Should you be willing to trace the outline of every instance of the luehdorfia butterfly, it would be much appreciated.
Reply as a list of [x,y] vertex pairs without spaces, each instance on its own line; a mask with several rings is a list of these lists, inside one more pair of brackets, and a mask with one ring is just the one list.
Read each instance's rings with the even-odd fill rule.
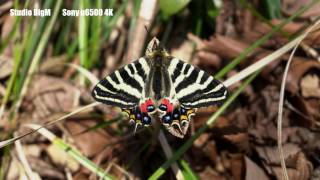
[[227,90],[225,86],[206,72],[197,68],[174,57],[170,56],[166,50],[158,44],[161,44],[157,38],[153,38],[148,45],[144,56],[112,73],[103,79],[96,85],[92,91],[92,96],[99,102],[120,107],[124,113],[128,115],[130,122],[135,123],[135,130],[139,125],[148,126],[154,121],[158,119],[171,134],[178,137],[183,138],[188,129],[190,121],[197,108],[206,107],[222,103],[227,98]]

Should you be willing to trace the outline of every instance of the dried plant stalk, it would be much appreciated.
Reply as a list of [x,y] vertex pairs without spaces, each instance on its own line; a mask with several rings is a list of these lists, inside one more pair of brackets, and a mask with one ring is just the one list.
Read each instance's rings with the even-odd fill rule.
[[134,35],[131,40],[128,50],[126,63],[130,63],[133,59],[135,59],[139,58],[144,46],[144,43],[146,38],[147,32],[145,28],[150,29],[150,26],[154,18],[158,2],[156,1],[158,0],[142,0],[140,10],[138,17],[136,26],[135,27],[133,35]]

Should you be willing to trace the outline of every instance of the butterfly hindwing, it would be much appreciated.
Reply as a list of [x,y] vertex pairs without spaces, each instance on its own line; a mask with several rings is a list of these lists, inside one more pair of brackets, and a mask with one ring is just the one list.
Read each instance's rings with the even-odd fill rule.
[[195,108],[206,107],[211,105],[215,105],[220,103],[226,99],[227,91],[224,85],[220,82],[204,71],[197,68],[176,58],[172,58],[169,65],[168,70],[171,77],[173,88],[171,93],[184,107],[189,108]]
[[96,100],[105,104],[117,106],[121,108],[133,108],[138,105],[140,100],[144,97],[144,91],[145,85],[144,80],[148,75],[150,68],[145,58],[143,57],[129,64],[112,73],[108,76],[103,79],[94,87],[92,91],[92,95]]

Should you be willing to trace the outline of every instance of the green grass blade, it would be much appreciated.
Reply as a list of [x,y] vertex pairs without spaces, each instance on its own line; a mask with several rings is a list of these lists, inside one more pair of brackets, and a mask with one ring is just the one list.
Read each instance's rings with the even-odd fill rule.
[[279,0],[271,0],[273,1],[267,0],[262,0],[261,2],[263,11],[261,12],[265,12],[266,16],[270,19],[281,18],[281,1]]
[[117,21],[122,14],[123,16],[124,11],[125,11],[128,4],[128,0],[124,0],[124,1],[117,10],[114,15],[110,20],[110,18],[109,16],[105,17],[103,24],[104,24],[106,30],[105,30],[103,38],[102,37],[103,41],[109,40],[108,39],[109,37],[112,29],[113,29],[116,24]]
[[53,140],[53,144],[57,145],[57,147],[58,147],[65,151],[65,152],[76,160],[85,167],[87,168],[98,175],[101,178],[105,180],[109,180],[114,179],[113,177],[107,174],[104,170],[99,167],[94,163],[85,157],[78,151],[66,143],[61,139],[60,138],[56,138]]
[[[85,69],[89,68],[88,49],[87,50],[88,40],[88,17],[84,16],[80,16],[79,19],[79,31],[78,35],[79,41],[79,47],[80,63]],[[80,9],[84,9],[89,8],[88,5],[88,1],[86,0],[81,0],[80,3]]]
[[182,167],[182,172],[185,180],[198,180],[199,178],[193,171],[186,161],[185,162],[182,158],[182,160],[180,160],[180,163],[183,168]]
[[55,22],[59,13],[60,8],[62,3],[62,0],[57,0],[54,9],[53,14],[47,25],[43,34],[38,45],[35,53],[32,59],[30,66],[28,70],[27,77],[26,77],[22,87],[21,90],[21,94],[20,92],[18,101],[19,100],[16,104],[15,109],[16,109],[20,106],[22,98],[25,94],[27,90],[27,86],[28,86],[33,74],[34,73],[44,51],[51,33]]
[[183,9],[186,5],[187,6],[190,1],[191,0],[162,0],[159,2],[160,8],[161,10],[165,19],[166,19]]
[[[29,23],[32,24],[29,26],[37,26],[32,28],[37,30],[34,30],[36,31],[32,33],[28,36],[28,40],[26,48],[23,55],[24,57],[23,56],[24,61],[23,61],[21,73],[19,76],[20,84],[18,84],[18,90],[22,90],[21,89],[27,76],[28,71],[31,64],[32,56],[34,56],[34,54],[38,47],[39,42],[42,37],[43,33],[47,27],[47,23],[50,18],[51,17],[45,17],[38,19],[40,23],[36,23],[38,22],[36,18],[33,18],[33,23]],[[50,1],[46,1],[43,8],[46,9],[51,8],[53,4],[53,0],[48,0]],[[18,96],[15,97],[18,98]]]
[[112,176],[107,173],[101,168],[99,167],[94,163],[90,160],[85,157],[74,147],[65,142],[54,134],[45,128],[43,128],[39,130],[42,126],[35,124],[27,124],[26,126],[34,130],[38,129],[40,134],[45,137],[51,142],[59,148],[65,152],[71,157],[77,161],[82,165],[99,176],[101,179],[108,180],[114,179]]

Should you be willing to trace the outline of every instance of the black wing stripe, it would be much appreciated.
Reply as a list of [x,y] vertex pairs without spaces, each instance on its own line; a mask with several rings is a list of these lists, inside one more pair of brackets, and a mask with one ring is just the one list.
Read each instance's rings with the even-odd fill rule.
[[[117,89],[109,82],[107,78],[104,79],[99,82],[94,89],[95,91],[96,89],[97,94],[101,96],[117,98],[117,99],[126,100],[132,99],[134,101],[138,101],[139,99],[135,96],[132,95],[121,89]],[[119,94],[122,94],[122,96],[117,95]]]
[[[98,87],[103,91],[106,91],[116,93],[118,90],[115,88],[113,86],[106,78],[102,80],[95,86]],[[112,75],[114,75],[113,73]]]
[[110,77],[114,83],[115,82],[117,84],[119,84],[120,83],[118,79],[115,74],[116,73],[112,73],[111,75],[110,73]]
[[208,88],[203,89],[199,89],[179,99],[180,102],[182,103],[186,103],[192,101],[198,101],[204,98],[217,98],[223,96],[226,89],[224,88],[222,88],[214,93],[204,94],[207,92],[208,92],[213,89],[218,85],[214,83],[210,83],[207,87]]
[[183,68],[183,63],[182,62],[178,62],[178,63],[175,67],[173,74],[172,73],[171,78],[173,83],[176,81],[177,77],[181,75],[181,72]]
[[129,74],[125,69],[120,69],[122,70],[119,70],[120,75],[124,82],[126,84],[132,87],[133,88],[137,89],[140,93],[141,92],[143,87],[139,84],[139,82],[130,75]]
[[128,69],[130,70],[130,74],[134,74],[135,72],[135,71],[132,64],[131,63],[127,65]]
[[204,107],[209,105],[218,104],[222,103],[227,97],[227,92],[226,90],[222,93],[224,94],[219,94],[219,96],[215,97],[203,97],[197,101],[192,102],[188,101],[190,102],[187,102],[181,104],[185,107],[190,107],[195,108]]
[[190,86],[195,83],[196,83],[197,77],[198,79],[199,71],[194,69],[189,76],[186,76],[184,80],[180,83],[178,85],[176,88],[176,93],[178,93],[183,89],[188,88],[188,86]]
[[204,73],[204,74],[201,79],[200,82],[200,84],[204,84],[205,82],[209,77],[207,73]]
[[144,80],[146,78],[145,73],[142,68],[142,64],[140,62],[136,62],[138,63],[134,64],[136,68],[138,75],[142,77]]
[[190,64],[186,64],[186,68],[184,70],[183,74],[185,74],[186,75],[189,70],[191,66]]
[[116,96],[112,94],[100,91],[96,89],[95,88],[92,92],[93,97],[98,101],[109,105],[119,106],[125,108],[129,108],[135,106],[135,103],[131,101],[133,100],[131,99],[129,100],[116,95]]

